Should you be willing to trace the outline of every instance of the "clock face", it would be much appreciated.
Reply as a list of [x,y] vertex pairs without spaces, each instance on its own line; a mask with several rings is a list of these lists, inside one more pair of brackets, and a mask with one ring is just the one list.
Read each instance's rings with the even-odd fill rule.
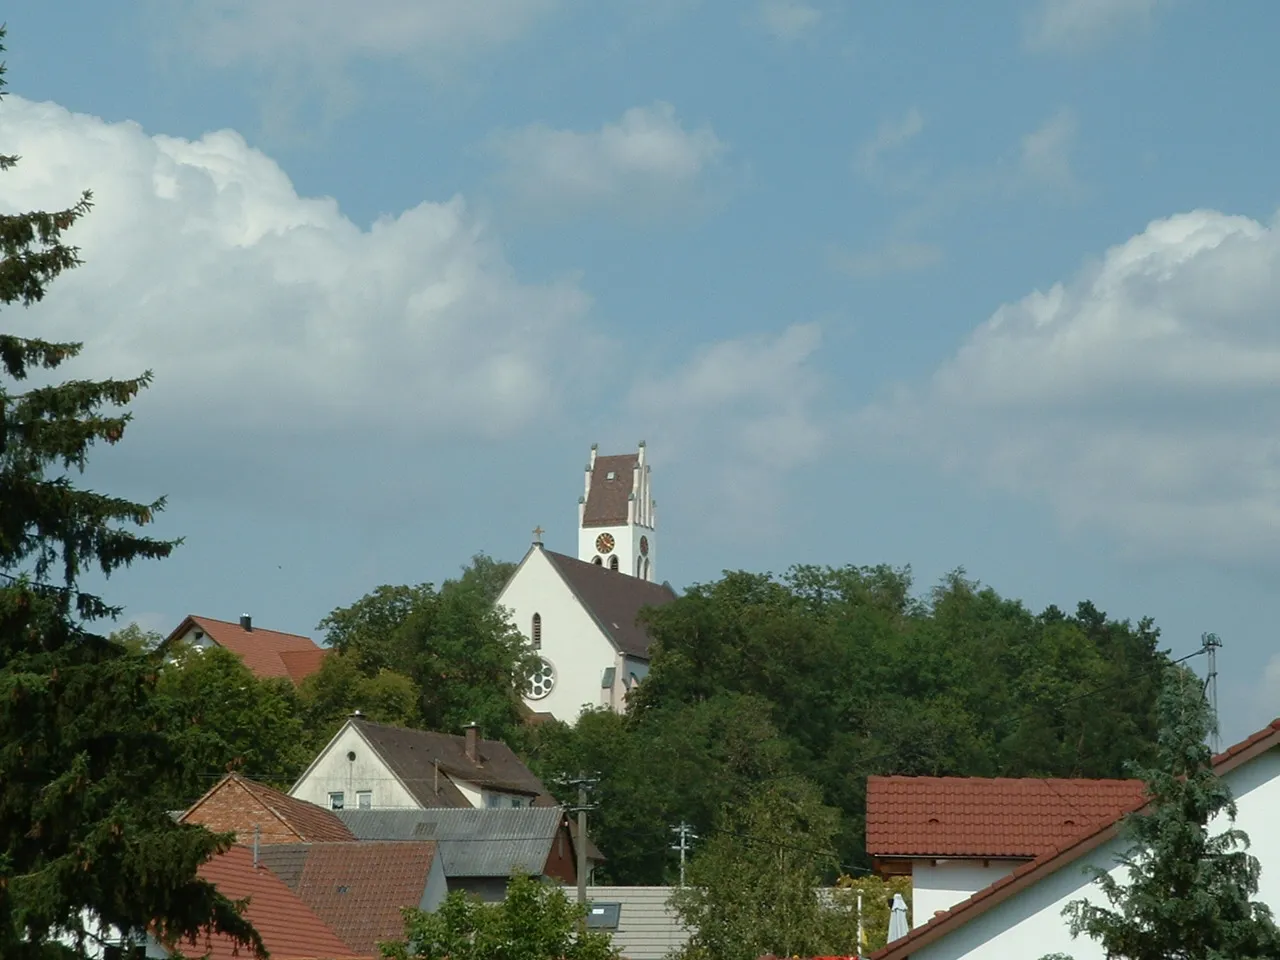
[[649,544],[646,536],[641,536],[639,544],[640,552],[643,556],[647,556],[649,551]]
[[602,533],[596,538],[595,545],[597,552],[604,554],[612,552],[615,546],[615,539],[610,533]]

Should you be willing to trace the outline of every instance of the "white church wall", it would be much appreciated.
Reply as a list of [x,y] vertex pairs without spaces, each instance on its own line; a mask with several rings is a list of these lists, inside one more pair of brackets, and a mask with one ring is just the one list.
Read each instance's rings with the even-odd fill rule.
[[[1069,902],[1083,898],[1105,907],[1105,899],[1084,869],[1088,865],[1105,869],[1123,884],[1128,872],[1114,863],[1128,843],[1118,838],[995,906],[939,940],[911,952],[912,960],[1003,960],[1015,957],[1038,958],[1058,951],[1079,960],[1106,960],[1099,944],[1087,938],[1073,939],[1061,913]],[[1273,750],[1225,776],[1238,802],[1237,826],[1249,835],[1252,853],[1262,865],[1258,898],[1276,913],[1280,913],[1280,821],[1273,812],[1280,807],[1280,750]],[[1219,821],[1211,827],[1216,833],[1228,825]]]
[[331,794],[341,793],[344,809],[358,809],[357,793],[370,791],[370,809],[418,809],[420,805],[398,780],[354,727],[347,723],[290,790],[290,795],[332,810]]
[[600,704],[601,686],[605,668],[615,660],[614,648],[544,554],[535,548],[496,601],[506,609],[513,624],[531,643],[533,614],[541,615],[541,649],[537,652],[551,664],[555,672],[555,682],[549,695],[540,699],[525,698],[526,704],[533,710],[547,712],[564,722],[574,723],[584,707],[595,707]]

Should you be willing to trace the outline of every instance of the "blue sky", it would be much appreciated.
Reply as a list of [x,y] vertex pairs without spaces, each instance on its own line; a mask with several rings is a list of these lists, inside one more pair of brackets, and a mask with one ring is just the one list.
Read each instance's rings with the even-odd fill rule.
[[477,551],[516,560],[540,523],[550,547],[572,552],[582,468],[592,441],[611,453],[648,441],[659,508],[660,575],[680,587],[732,568],[779,571],[796,562],[912,564],[922,591],[955,566],[1036,608],[1089,598],[1115,617],[1154,616],[1178,655],[1218,631],[1226,738],[1241,737],[1279,713],[1280,450],[1273,431],[1280,405],[1280,246],[1273,93],[1280,79],[1272,48],[1280,9],[1261,0],[994,0],[980,5],[835,3],[828,0],[364,0],[217,0],[105,4],[16,2],[8,7],[10,95],[0,107],[0,145],[25,161],[0,180],[0,207],[57,206],[92,187],[99,206],[75,233],[86,262],[38,308],[5,323],[88,343],[77,373],[156,373],[125,444],[96,458],[89,481],[136,497],[169,496],[160,532],[187,539],[171,559],[114,577],[109,594],[144,624],[165,628],[189,612],[310,634],[323,614],[381,583],[440,582]]

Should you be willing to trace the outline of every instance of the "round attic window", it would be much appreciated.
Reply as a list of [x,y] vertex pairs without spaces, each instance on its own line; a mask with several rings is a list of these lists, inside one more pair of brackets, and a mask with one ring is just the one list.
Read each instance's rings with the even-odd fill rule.
[[354,762],[356,758],[356,755],[354,751],[348,751],[347,756],[348,761]]
[[527,682],[526,689],[526,696],[532,700],[539,700],[544,698],[552,692],[555,684],[555,670],[551,663],[544,658],[539,658],[537,663]]

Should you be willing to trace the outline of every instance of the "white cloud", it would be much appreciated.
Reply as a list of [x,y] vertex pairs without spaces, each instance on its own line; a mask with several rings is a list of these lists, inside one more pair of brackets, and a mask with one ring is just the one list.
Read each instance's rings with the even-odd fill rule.
[[750,529],[760,530],[780,492],[779,482],[786,473],[814,460],[822,451],[829,429],[821,408],[822,378],[813,365],[822,339],[818,324],[795,324],[779,334],[751,336],[707,345],[673,374],[643,378],[632,388],[628,402],[634,421],[660,440],[664,460],[697,462],[701,473],[702,511],[720,521],[726,514],[751,517]]
[[1070,155],[1078,130],[1078,122],[1074,111],[1064,108],[1048,119],[1042,126],[1022,138],[1020,163],[1023,179],[1029,184],[1048,189],[1060,195],[1076,194],[1081,188],[1072,168]]
[[573,281],[527,284],[515,276],[495,238],[458,197],[443,203],[426,202],[363,230],[344,217],[333,200],[300,197],[281,168],[230,130],[212,133],[194,142],[147,134],[134,123],[112,123],[11,96],[0,104],[5,151],[22,155],[17,167],[0,175],[0,209],[53,208],[70,202],[79,188],[93,188],[97,206],[71,233],[86,263],[55,282],[46,301],[28,313],[9,311],[7,321],[43,336],[86,340],[84,367],[94,374],[128,375],[152,367],[157,379],[137,405],[140,420],[177,429],[182,443],[200,444],[203,429],[289,434],[388,428],[423,434],[506,435],[557,410],[567,373],[589,355],[593,339],[584,322],[590,299]]
[[883,122],[877,130],[876,134],[859,147],[856,160],[858,169],[868,177],[874,176],[879,172],[881,156],[903,146],[921,133],[924,127],[924,121],[919,109],[913,106],[899,120]]
[[540,124],[492,135],[488,147],[503,165],[498,178],[526,206],[544,214],[561,216],[579,212],[586,208],[603,208],[647,217],[665,214],[700,205],[705,199],[709,181],[728,149],[709,126],[686,131],[670,104],[659,102],[651,106],[629,108],[619,120],[589,132],[554,129]]
[[1036,51],[1077,52],[1094,48],[1128,30],[1149,25],[1158,6],[1167,4],[1167,0],[1043,0],[1027,26],[1026,41],[1029,48]]
[[785,42],[792,42],[798,40],[811,33],[822,19],[821,11],[803,0],[760,0],[756,15],[761,26],[776,38]]
[[390,57],[449,61],[509,43],[558,5],[558,0],[367,0],[357,3],[347,0],[203,0],[187,4],[190,32],[200,51],[217,65],[226,66],[247,62],[273,67],[284,61],[321,67],[365,57]]
[[1044,498],[1067,525],[1083,524],[1109,531],[1134,552],[1159,551],[1232,562],[1280,558],[1274,531],[1280,526],[1280,442],[1274,437],[1280,406],[1280,232],[1272,226],[1206,209],[1156,221],[1069,281],[999,308],[923,386],[903,389],[863,413],[859,423],[865,443],[895,444],[1007,490]]

